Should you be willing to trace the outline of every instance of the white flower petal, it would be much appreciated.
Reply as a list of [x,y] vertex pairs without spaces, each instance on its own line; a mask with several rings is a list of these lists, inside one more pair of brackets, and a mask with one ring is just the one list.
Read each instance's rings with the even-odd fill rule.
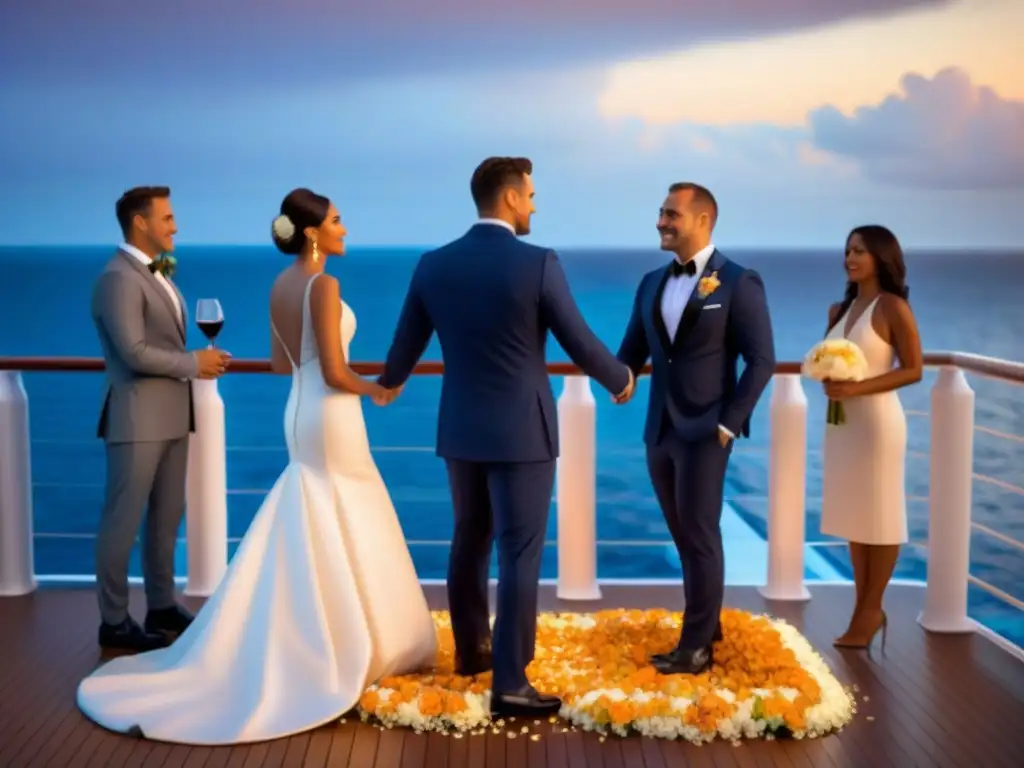
[[[735,742],[742,738],[772,738],[771,732],[783,725],[781,718],[754,717],[755,701],[776,693],[793,702],[800,693],[793,688],[754,689],[741,701],[734,690],[719,688],[714,692],[731,707],[732,715],[719,719],[708,732],[686,722],[687,712],[697,704],[687,696],[675,695],[668,685],[664,690],[632,690],[628,693],[619,687],[574,690],[582,695],[561,707],[561,716],[582,729],[625,736],[633,731],[653,738],[682,739],[698,744],[719,738]],[[630,612],[612,618],[583,614],[540,614],[537,625],[548,635],[559,635],[559,648],[537,648],[538,665],[555,664],[544,673],[575,678],[577,686],[593,676],[597,660],[588,656],[586,638],[579,635],[613,622],[616,631],[645,633],[656,627],[673,628],[680,626],[678,615],[657,619]],[[854,696],[835,678],[824,659],[792,625],[774,618],[763,617],[778,634],[782,645],[791,651],[802,668],[819,684],[821,699],[805,711],[806,729],[793,733],[794,738],[814,738],[844,727],[852,718],[856,709]],[[469,732],[494,727],[490,719],[490,692],[478,694],[467,691],[461,693],[465,706],[460,712],[425,715],[421,708],[422,692],[415,699],[371,713],[359,711],[364,722],[375,716],[385,727],[404,726],[420,731]],[[662,702],[662,714],[614,724],[607,708],[624,702],[628,706],[643,705]],[[398,693],[390,688],[371,686],[382,705]],[[433,614],[439,628],[450,628],[450,620],[445,612]]]
[[288,216],[282,214],[275,218],[272,224],[272,229],[273,233],[278,240],[282,242],[289,242],[295,233],[295,226]]

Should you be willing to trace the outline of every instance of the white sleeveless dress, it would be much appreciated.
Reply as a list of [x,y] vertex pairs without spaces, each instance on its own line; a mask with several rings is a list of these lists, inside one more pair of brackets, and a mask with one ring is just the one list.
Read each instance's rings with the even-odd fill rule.
[[[907,426],[905,414],[896,391],[843,400],[846,421],[840,425],[826,425],[823,453],[823,496],[820,528],[823,534],[858,543],[877,545],[899,545],[908,540],[905,488],[905,469],[907,445]],[[891,371],[895,361],[895,349],[880,337],[873,327],[872,318],[878,299],[876,298],[857,319],[847,336],[844,332],[850,308],[828,333],[828,339],[847,338],[863,350],[868,366],[868,379]]]
[[[331,722],[355,706],[366,687],[383,676],[408,672],[434,664],[437,643],[434,625],[392,503],[370,452],[360,396],[331,389],[323,381],[310,319],[309,296],[313,277],[306,289],[303,307],[301,358],[294,371],[284,422],[290,462],[260,507],[217,589],[185,633],[169,648],[111,660],[81,682],[77,702],[84,714],[106,728],[123,733],[138,726],[144,737],[154,740],[201,745],[239,744],[284,737]],[[343,302],[342,339],[346,355],[357,325],[351,310]]]

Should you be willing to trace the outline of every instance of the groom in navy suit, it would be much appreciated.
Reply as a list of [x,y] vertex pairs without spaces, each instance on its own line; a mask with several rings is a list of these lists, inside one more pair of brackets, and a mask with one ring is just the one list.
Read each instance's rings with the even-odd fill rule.
[[[423,256],[415,269],[380,384],[394,391],[406,381],[436,330],[445,364],[439,410],[436,453],[446,460],[455,517],[447,584],[459,674],[478,674],[493,667],[491,711],[495,716],[540,715],[558,712],[560,700],[538,693],[528,682],[524,671],[534,656],[539,574],[559,448],[557,412],[546,365],[545,346],[549,329],[575,364],[619,399],[626,400],[633,394],[634,374],[594,335],[577,309],[556,252],[521,242],[516,236],[528,234],[533,205],[532,163],[527,159],[498,157],[485,160],[476,170],[469,185],[480,218],[463,237]],[[499,576],[492,654],[487,587],[491,546],[497,537]]]
[[[651,661],[662,673],[700,673],[712,666],[713,642],[721,637],[719,618],[724,596],[724,559],[720,526],[727,464],[736,435],[749,436],[749,419],[775,368],[773,337],[763,282],[757,273],[725,258],[710,241],[719,210],[711,191],[692,182],[672,185],[657,218],[662,250],[673,253],[674,260],[642,277],[618,356],[637,375],[649,358],[652,363],[651,389],[644,433],[650,479],[682,564],[685,601],[684,627],[677,647],[669,653],[656,655]],[[737,376],[737,360],[745,362],[742,375]]]

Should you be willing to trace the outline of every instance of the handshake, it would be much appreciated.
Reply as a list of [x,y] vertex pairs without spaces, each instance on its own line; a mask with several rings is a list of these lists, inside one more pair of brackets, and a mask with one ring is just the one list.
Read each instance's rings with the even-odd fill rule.
[[612,395],[612,401],[617,404],[625,404],[632,398],[635,392],[636,384],[636,379],[631,369],[627,368],[629,379],[627,386],[623,391],[615,395]]

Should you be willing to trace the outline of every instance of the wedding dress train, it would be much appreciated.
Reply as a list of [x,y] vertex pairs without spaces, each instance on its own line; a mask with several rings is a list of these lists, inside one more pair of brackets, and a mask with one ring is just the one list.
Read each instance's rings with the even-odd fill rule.
[[[190,627],[170,647],[108,662],[82,681],[78,690],[78,706],[92,721],[118,732],[139,731],[148,739],[200,745],[237,744],[280,738],[331,722],[355,706],[365,687],[382,677],[412,671],[433,664],[437,645],[435,629],[390,497],[371,455],[359,396],[330,389],[323,381],[310,321],[309,296],[314,277],[305,288],[300,362],[293,365],[293,382],[284,418],[290,462],[260,507],[217,590],[201,609]],[[342,338],[346,355],[357,324],[349,307],[343,303]]]

